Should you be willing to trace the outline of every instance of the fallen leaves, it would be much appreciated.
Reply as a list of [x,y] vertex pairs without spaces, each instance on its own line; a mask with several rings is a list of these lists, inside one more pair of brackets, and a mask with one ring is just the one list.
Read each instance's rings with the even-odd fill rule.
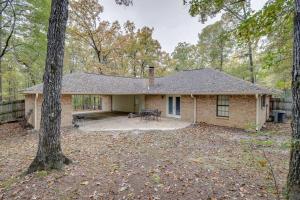
[[[23,199],[46,199],[50,196],[57,199],[61,198],[70,199],[160,199],[209,199],[213,200],[220,199],[266,199],[267,196],[271,198],[269,184],[271,180],[266,179],[267,175],[263,170],[265,164],[263,160],[257,162],[261,167],[247,164],[252,158],[244,156],[250,154],[240,141],[250,136],[241,130],[200,124],[202,125],[175,131],[120,132],[106,133],[86,133],[71,129],[64,129],[62,141],[64,150],[74,161],[72,165],[66,167],[64,171],[54,171],[50,172],[42,171],[36,174],[23,177],[10,181],[10,177],[15,177],[27,168],[36,152],[37,135],[33,133],[8,134],[0,143],[0,199],[13,199],[17,197]],[[280,172],[279,184],[284,184],[288,164],[286,160],[287,152],[277,147],[272,154],[272,161],[276,167],[276,172]],[[276,140],[272,134],[267,140]],[[266,148],[264,145],[259,148]],[[285,137],[281,135],[277,137]]]

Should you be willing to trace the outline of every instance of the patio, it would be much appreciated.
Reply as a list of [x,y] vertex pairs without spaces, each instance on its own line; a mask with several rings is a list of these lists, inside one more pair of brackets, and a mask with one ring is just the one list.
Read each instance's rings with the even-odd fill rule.
[[84,116],[84,118],[78,122],[80,130],[87,132],[104,131],[119,131],[142,130],[174,130],[184,128],[190,125],[190,122],[182,121],[178,119],[168,118],[162,118],[158,120],[143,120],[139,117],[133,118],[128,118],[127,113],[98,113],[92,112],[94,113],[85,113],[75,114],[80,116]]

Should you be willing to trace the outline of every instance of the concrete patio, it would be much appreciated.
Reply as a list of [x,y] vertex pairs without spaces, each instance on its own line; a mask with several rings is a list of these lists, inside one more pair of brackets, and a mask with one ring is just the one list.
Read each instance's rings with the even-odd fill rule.
[[107,113],[108,114],[98,114],[99,117],[87,118],[78,122],[80,130],[87,132],[106,131],[119,131],[142,130],[172,130],[184,128],[190,125],[190,122],[187,122],[176,119],[170,118],[162,118],[157,121],[155,120],[141,120],[140,117],[134,118],[128,118],[127,115]]

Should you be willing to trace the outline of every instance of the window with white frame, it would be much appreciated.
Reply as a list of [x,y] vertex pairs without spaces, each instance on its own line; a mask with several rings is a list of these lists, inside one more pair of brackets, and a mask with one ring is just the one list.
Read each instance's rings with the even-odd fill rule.
[[266,95],[262,95],[261,98],[261,108],[263,109],[266,105]]
[[180,96],[168,96],[167,101],[167,115],[170,116],[176,117],[180,117],[181,111],[181,107],[180,103],[181,99]]
[[216,113],[218,117],[229,117],[229,96],[222,95],[218,95],[220,96],[217,96],[217,111]]

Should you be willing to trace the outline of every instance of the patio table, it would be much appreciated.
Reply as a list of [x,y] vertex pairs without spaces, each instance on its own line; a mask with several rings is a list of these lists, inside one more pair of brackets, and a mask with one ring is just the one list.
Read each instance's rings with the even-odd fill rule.
[[153,116],[153,119],[157,119],[157,121],[159,116],[160,118],[160,114],[161,112],[157,110],[159,109],[152,110],[154,109],[145,109],[140,112],[141,119],[143,119],[150,120]]

